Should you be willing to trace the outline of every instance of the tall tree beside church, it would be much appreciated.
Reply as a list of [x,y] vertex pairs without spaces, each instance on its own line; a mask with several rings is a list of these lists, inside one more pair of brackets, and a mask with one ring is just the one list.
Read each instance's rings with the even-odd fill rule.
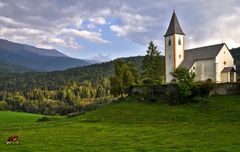
[[147,53],[144,57],[143,61],[142,68],[143,73],[142,74],[143,78],[142,78],[146,83],[146,81],[151,84],[161,84],[162,82],[163,69],[162,68],[162,62],[161,58],[160,53],[156,45],[151,41],[150,42],[148,48],[149,49],[145,52]]
[[122,95],[125,93],[128,93],[126,92],[129,88],[129,87],[137,83],[137,73],[133,65],[125,63],[124,60],[120,59],[115,62],[115,76],[114,76],[110,78],[111,90],[110,88],[111,93],[115,96]]

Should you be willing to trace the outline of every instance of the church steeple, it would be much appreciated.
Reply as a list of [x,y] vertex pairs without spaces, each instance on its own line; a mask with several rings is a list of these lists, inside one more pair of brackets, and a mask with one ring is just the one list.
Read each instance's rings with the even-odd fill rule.
[[169,26],[167,31],[165,35],[164,36],[164,37],[169,36],[175,34],[185,35],[183,32],[181,27],[179,23],[176,15],[175,11],[174,9],[173,13]]
[[171,82],[172,78],[172,77],[171,73],[180,65],[184,58],[184,34],[181,28],[174,10],[172,17],[167,31],[165,35],[164,34],[165,40],[165,73],[166,83]]

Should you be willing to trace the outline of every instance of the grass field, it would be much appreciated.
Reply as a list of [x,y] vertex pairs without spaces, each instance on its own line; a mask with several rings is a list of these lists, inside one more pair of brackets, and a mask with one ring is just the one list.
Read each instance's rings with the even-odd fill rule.
[[[49,122],[35,122],[42,115],[35,115],[18,113],[0,112],[0,151],[6,152],[17,151],[27,152],[38,151],[71,152],[75,151],[94,152],[109,152],[114,151],[123,152],[127,151],[131,152],[166,151],[205,151],[213,151],[217,152],[222,151],[231,151],[236,152],[240,151],[240,95],[234,96],[221,96],[211,97],[209,105],[197,104],[190,104],[175,106],[169,106],[163,102],[151,103],[136,102],[137,100],[135,97],[129,98],[125,102],[115,103],[77,117],[71,118],[64,118]],[[20,145],[8,145],[4,144],[6,138],[13,134],[18,134],[20,137]],[[17,129],[21,126],[21,130]]]

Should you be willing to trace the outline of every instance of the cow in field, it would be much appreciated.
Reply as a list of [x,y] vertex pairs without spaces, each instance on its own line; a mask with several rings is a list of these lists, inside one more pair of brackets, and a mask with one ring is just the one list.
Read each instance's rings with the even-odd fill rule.
[[10,136],[6,142],[6,144],[14,144],[14,143],[18,144],[19,143],[19,139],[18,141],[19,137],[15,135],[14,136]]

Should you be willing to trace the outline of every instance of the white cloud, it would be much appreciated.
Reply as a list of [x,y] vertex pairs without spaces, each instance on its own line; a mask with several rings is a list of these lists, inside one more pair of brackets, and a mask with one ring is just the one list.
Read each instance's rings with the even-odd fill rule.
[[92,42],[99,43],[109,43],[109,41],[105,40],[102,38],[101,37],[101,33],[86,31],[87,30],[82,30],[70,29],[64,28],[66,29],[62,29],[60,32],[61,34],[65,34],[73,37],[78,37],[88,40]]
[[128,34],[137,32],[137,33],[141,32],[145,32],[147,30],[143,27],[139,26],[132,26],[128,25],[124,26],[115,25],[111,25],[110,28],[112,31],[117,33],[117,36],[121,37],[122,36],[127,36]]
[[105,19],[102,17],[99,17],[95,18],[89,18],[89,21],[96,24],[103,25],[107,23]]
[[9,26],[15,26],[13,27],[26,26],[24,25],[26,24],[15,21],[11,18],[6,17],[2,16],[0,16],[0,25],[4,26],[2,25]]

